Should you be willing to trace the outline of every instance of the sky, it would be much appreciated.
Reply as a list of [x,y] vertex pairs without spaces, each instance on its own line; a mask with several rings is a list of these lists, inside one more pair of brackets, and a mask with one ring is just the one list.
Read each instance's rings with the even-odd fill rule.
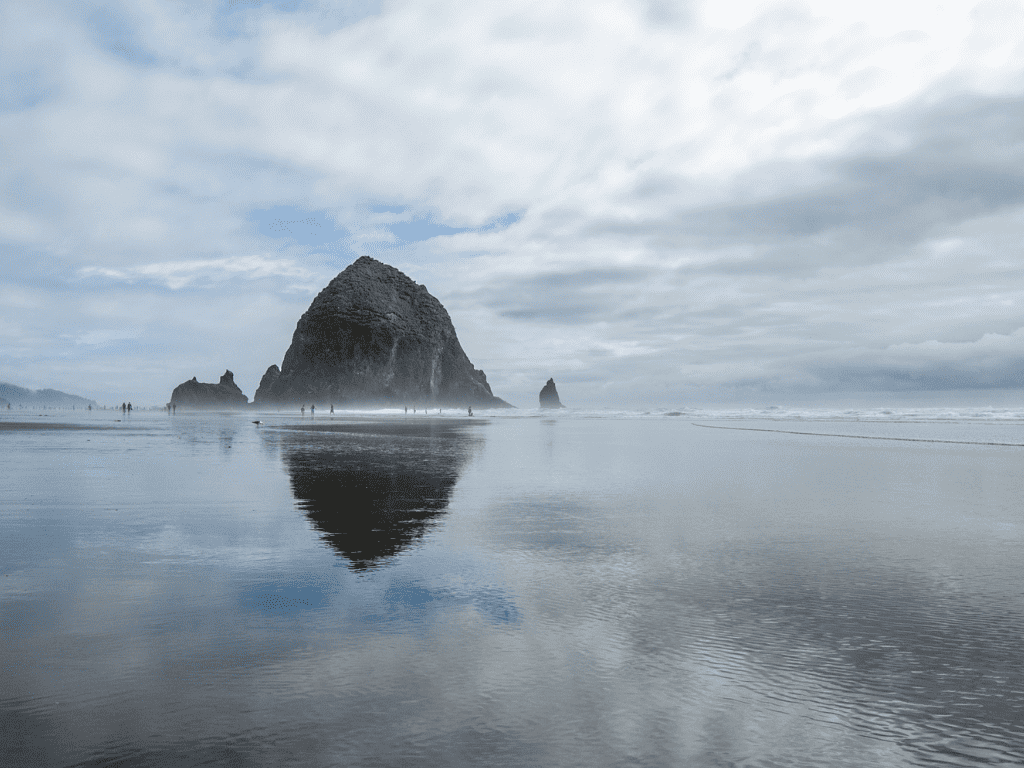
[[546,379],[553,376],[564,404],[581,407],[672,407],[718,403],[1022,403],[1024,379],[1024,2],[975,2],[791,2],[615,0],[480,3],[208,0],[25,0],[0,6],[0,380],[33,388],[52,387],[112,404],[162,405],[184,380],[217,381],[226,368],[250,399],[268,365],[281,363],[299,317],[329,280],[364,253],[399,268],[445,304],[470,360],[485,372],[496,396],[532,408]]

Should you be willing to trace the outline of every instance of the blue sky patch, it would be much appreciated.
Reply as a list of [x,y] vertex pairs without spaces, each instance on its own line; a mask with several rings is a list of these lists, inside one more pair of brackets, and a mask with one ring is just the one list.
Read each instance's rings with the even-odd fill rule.
[[138,66],[153,66],[157,61],[157,57],[151,52],[147,50],[133,26],[131,18],[126,13],[118,13],[108,8],[98,8],[89,15],[88,22],[96,36],[97,43],[100,48],[117,57]]
[[[409,221],[401,221],[384,224],[395,236],[401,243],[405,244],[427,240],[435,237],[475,231],[487,231],[503,229],[520,220],[524,212],[513,212],[497,218],[478,228],[466,227],[454,227],[438,223],[429,217],[414,217]],[[375,205],[370,208],[375,213],[385,213],[400,214],[406,211],[407,207],[399,206]]]
[[408,206],[400,205],[391,205],[379,204],[377,205],[371,205],[370,208],[371,212],[376,213],[389,213],[400,214],[408,210]]
[[325,32],[351,25],[367,17],[380,14],[380,0],[351,0],[333,3],[329,11],[322,8],[311,9],[303,0],[222,0],[214,16],[214,29],[217,36],[228,39],[248,36],[247,22],[255,14],[302,12],[306,10],[316,10],[319,31]]
[[40,68],[11,72],[0,78],[0,112],[14,112],[29,109],[52,98],[57,93],[57,89],[46,76]]
[[393,234],[402,242],[409,243],[427,240],[436,236],[449,235],[470,231],[470,228],[457,228],[435,223],[427,218],[421,218],[406,222],[396,222],[388,225]]
[[481,231],[485,231],[505,229],[521,220],[526,211],[512,212],[496,218],[481,228]]
[[251,211],[247,218],[257,223],[257,232],[261,235],[277,239],[288,239],[298,244],[314,246],[335,242],[348,236],[348,230],[336,226],[335,222],[322,211],[311,211],[293,206],[284,205]]

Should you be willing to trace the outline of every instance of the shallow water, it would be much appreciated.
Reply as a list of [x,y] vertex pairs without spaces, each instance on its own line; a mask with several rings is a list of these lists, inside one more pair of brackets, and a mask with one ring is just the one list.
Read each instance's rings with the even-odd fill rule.
[[1024,761],[1024,522],[1021,511],[1024,423],[1012,413],[736,412],[501,414],[481,417],[380,415],[297,418],[280,414],[134,414],[128,421],[108,412],[3,415],[0,435],[0,766],[354,765],[787,766],[1021,765]]

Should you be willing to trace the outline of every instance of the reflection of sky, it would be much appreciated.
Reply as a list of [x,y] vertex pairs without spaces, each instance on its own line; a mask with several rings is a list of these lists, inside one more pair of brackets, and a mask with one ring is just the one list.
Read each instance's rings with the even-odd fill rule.
[[493,570],[467,553],[459,562],[436,562],[428,556],[401,563],[389,570],[376,572],[373,577],[355,578],[340,569],[331,569],[326,577],[322,571],[310,571],[281,574],[282,580],[252,581],[244,584],[238,593],[238,606],[243,613],[254,613],[270,620],[277,619],[301,618],[305,621],[332,623],[336,631],[351,632],[373,627],[379,631],[417,633],[437,623],[444,615],[469,608],[487,622],[514,625],[520,621],[519,611],[506,588],[495,582]]
[[[407,765],[475,765],[485,761],[537,765],[711,765],[742,762],[844,766],[1021,761],[1019,640],[1024,622],[1019,590],[1018,455],[1004,450],[895,445],[691,429],[679,422],[493,420],[481,431],[486,438],[449,497],[443,523],[428,538],[369,571],[356,572],[324,546],[294,503],[280,457],[257,430],[213,416],[154,422],[140,442],[125,434],[29,435],[3,456],[9,469],[0,511],[0,627],[0,714],[16,733],[40,734],[73,753],[44,755],[30,742],[0,743],[0,761],[15,765],[198,762],[358,764],[400,756]],[[232,432],[231,451],[220,449],[223,430]]]
[[[399,619],[413,624],[417,619],[417,614],[443,612],[471,606],[480,616],[490,622],[501,624],[515,624],[519,622],[519,613],[515,603],[504,589],[496,585],[483,583],[473,584],[473,577],[485,574],[486,570],[476,563],[477,569],[483,573],[474,573],[470,567],[462,572],[461,586],[457,588],[450,585],[431,587],[420,581],[396,580],[388,585],[383,598],[383,616],[393,620]],[[366,620],[376,623],[376,618],[373,614],[365,616]],[[470,586],[466,587],[467,575]]]

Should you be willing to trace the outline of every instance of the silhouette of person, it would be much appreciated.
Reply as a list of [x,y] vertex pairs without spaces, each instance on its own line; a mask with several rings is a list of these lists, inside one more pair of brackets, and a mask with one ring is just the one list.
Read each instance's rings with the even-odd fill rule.
[[315,404],[311,404],[311,409],[310,407],[311,415],[311,419],[314,415],[315,417]]
[[305,408],[304,404],[303,404],[300,409],[300,414],[304,417]]
[[123,413],[125,413],[127,409],[127,407],[126,405],[123,401],[121,408]]
[[404,410],[405,414],[409,413],[408,412],[408,407],[406,406],[405,405]]
[[132,406],[130,402],[127,405],[127,411],[130,412],[132,411]]
[[[91,404],[88,405],[88,410],[91,411],[92,409]],[[9,404],[8,407],[9,409]]]
[[470,405],[468,408],[468,416],[473,416],[473,413],[472,408]]
[[330,414],[334,415],[334,409],[333,402],[330,406]]

